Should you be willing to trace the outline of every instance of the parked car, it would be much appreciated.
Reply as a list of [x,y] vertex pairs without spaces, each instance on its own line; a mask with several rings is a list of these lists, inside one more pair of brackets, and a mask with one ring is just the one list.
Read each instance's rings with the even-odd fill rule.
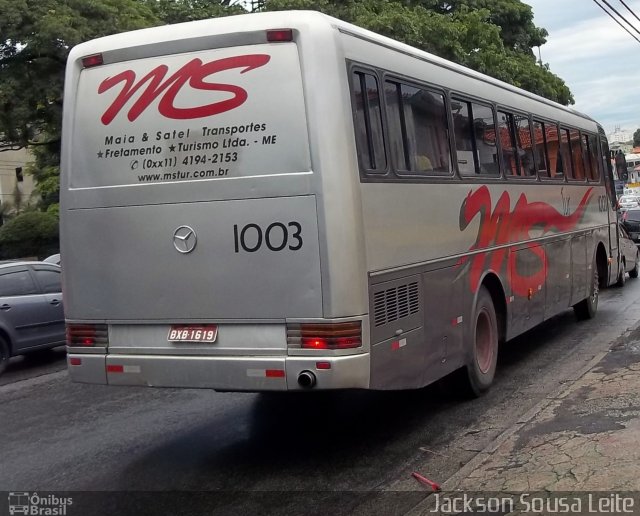
[[625,210],[633,208],[640,207],[640,197],[633,195],[622,195],[618,200],[618,204],[621,209]]
[[61,269],[57,265],[41,262],[12,261],[0,263],[0,375],[6,367],[10,357],[59,346],[65,344],[65,326],[61,285]]
[[[626,273],[629,273],[630,278],[637,278],[640,271],[640,251],[638,247],[631,238],[624,226],[618,224],[619,238],[619,247],[621,254],[621,262],[617,282],[617,286],[624,286],[626,279]],[[640,209],[634,211],[640,212]]]
[[624,228],[628,232],[629,236],[634,243],[639,244],[640,242],[640,207],[638,208],[632,208],[627,210],[623,213],[621,218],[622,224]]

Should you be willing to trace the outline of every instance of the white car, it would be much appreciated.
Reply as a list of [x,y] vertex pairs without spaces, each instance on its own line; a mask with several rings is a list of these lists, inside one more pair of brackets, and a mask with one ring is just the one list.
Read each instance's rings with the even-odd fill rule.
[[46,263],[52,263],[56,265],[60,265],[61,263],[60,254],[58,253],[59,254],[55,254],[48,257],[43,260]]
[[619,198],[618,203],[620,208],[623,209],[635,208],[640,206],[640,198],[636,196],[632,195],[624,195]]

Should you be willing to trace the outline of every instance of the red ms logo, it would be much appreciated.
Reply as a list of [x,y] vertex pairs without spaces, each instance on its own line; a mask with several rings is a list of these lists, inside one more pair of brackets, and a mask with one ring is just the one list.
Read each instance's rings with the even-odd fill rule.
[[[165,65],[159,65],[138,81],[134,70],[127,70],[106,79],[99,85],[98,93],[102,94],[121,84],[122,88],[113,102],[103,114],[101,120],[104,125],[110,124],[118,114],[141,89],[142,93],[131,103],[126,117],[132,122],[142,114],[155,99],[161,96],[158,106],[159,113],[166,118],[177,119],[189,119],[207,117],[231,110],[243,104],[248,96],[244,89],[235,85],[205,81],[218,72],[239,68],[241,74],[265,65],[269,61],[271,56],[263,54],[255,54],[226,58],[206,63],[197,58],[190,61],[166,79],[169,68]],[[196,90],[227,92],[233,94],[232,98],[198,106],[188,107],[176,107],[174,103],[176,96],[187,86]]]

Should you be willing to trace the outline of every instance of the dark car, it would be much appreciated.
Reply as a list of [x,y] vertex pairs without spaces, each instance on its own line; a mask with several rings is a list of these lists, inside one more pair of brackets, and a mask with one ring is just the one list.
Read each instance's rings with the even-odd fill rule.
[[622,223],[627,232],[628,232],[629,236],[636,244],[640,243],[640,208],[632,208],[625,211],[622,215]]
[[65,326],[61,287],[61,270],[59,266],[42,262],[25,262],[16,261],[0,263],[0,374],[5,369],[10,357],[58,346],[65,344]]
[[631,239],[624,226],[619,225],[619,247],[621,255],[621,261],[618,276],[617,285],[622,287],[625,283],[627,271],[631,278],[637,278],[640,270],[640,251],[638,247]]

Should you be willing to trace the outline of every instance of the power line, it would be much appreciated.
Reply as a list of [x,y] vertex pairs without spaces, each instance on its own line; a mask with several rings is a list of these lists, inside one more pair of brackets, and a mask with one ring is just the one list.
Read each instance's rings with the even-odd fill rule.
[[628,6],[625,2],[624,0],[620,0],[620,1],[625,8],[639,21],[640,21],[640,17],[637,16]]
[[[639,43],[640,43],[640,39],[639,39],[633,34],[612,14],[603,7],[598,1],[599,0],[593,0],[594,3],[599,7],[610,17],[623,29],[632,37]],[[608,6],[609,4],[605,1],[607,0],[603,0]]]
[[640,31],[623,16],[606,0],[600,0],[609,7],[618,17],[620,19],[623,21],[637,33],[640,35]]

